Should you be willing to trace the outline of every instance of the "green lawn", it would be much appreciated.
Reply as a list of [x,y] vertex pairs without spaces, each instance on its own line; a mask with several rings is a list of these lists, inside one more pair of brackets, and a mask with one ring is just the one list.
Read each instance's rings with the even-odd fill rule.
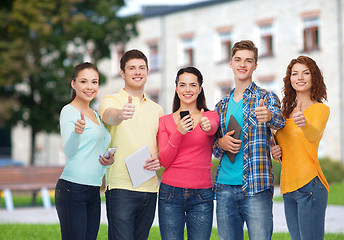
[[[58,224],[50,224],[46,225],[38,224],[0,224],[0,240],[16,239],[29,240],[43,240],[50,239],[48,240],[60,239],[60,230]],[[150,240],[160,240],[159,227],[152,227],[149,237]],[[98,238],[96,238],[100,240],[107,239],[107,225],[102,224],[99,231]],[[275,240],[290,240],[289,233],[274,233],[272,239]],[[344,238],[344,234],[326,234],[325,240],[339,240]],[[210,239],[214,240],[218,239],[217,230],[214,228]],[[246,231],[245,233],[245,239],[249,239]],[[186,240],[186,233],[185,238]]]
[[[328,199],[328,205],[340,205],[344,206],[344,199],[343,195],[344,189],[344,183],[335,183],[330,185],[330,189]],[[274,197],[273,201],[283,201],[283,197],[282,196],[281,196]]]

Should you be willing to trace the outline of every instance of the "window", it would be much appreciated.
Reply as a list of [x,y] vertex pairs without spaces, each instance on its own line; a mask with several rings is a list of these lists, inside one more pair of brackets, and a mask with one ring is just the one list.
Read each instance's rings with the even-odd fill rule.
[[280,92],[278,88],[278,85],[276,81],[275,80],[275,76],[273,75],[262,75],[264,76],[259,76],[257,79],[260,84],[260,87],[272,92],[276,93]]
[[304,52],[308,52],[316,50],[319,50],[319,21],[318,17],[310,17],[308,18],[304,18],[304,29],[303,33],[304,37]]
[[158,103],[159,103],[159,93],[160,93],[159,89],[149,89],[151,90],[147,90],[147,93],[150,99],[155,102]]
[[273,31],[272,24],[263,24],[265,25],[260,25],[260,32],[261,44],[260,48],[261,56],[272,56],[273,54]]
[[221,57],[220,62],[227,61],[229,60],[231,56],[232,40],[232,33],[230,32],[222,32],[221,34],[220,32],[221,50]]
[[158,43],[153,43],[149,44],[149,67],[150,71],[158,71],[160,69],[159,52]]
[[186,66],[193,66],[194,64],[194,47],[193,38],[185,38],[183,39],[182,39],[183,57],[183,65]]
[[217,96],[217,100],[218,102],[218,98],[222,98],[226,96],[233,88],[232,89],[233,83],[233,81],[231,80],[226,80],[224,81],[218,82],[217,84],[219,88],[218,88],[220,92],[219,91],[220,96]]

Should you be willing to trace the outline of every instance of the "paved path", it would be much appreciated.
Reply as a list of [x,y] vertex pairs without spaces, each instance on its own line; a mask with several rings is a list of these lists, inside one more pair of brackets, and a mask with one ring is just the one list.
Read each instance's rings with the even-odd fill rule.
[[[8,211],[4,209],[0,209],[0,224],[3,223],[58,223],[58,219],[56,211],[54,207],[48,210],[41,207],[24,207],[20,208],[16,208],[12,211]],[[328,206],[326,216],[326,233],[344,233],[344,206]],[[287,228],[285,220],[284,213],[283,203],[275,202],[273,206],[274,222],[274,232],[287,232]],[[107,224],[106,211],[104,202],[103,204],[102,202],[101,223]],[[153,225],[158,226],[157,212]],[[214,227],[217,227],[215,216],[214,213]]]

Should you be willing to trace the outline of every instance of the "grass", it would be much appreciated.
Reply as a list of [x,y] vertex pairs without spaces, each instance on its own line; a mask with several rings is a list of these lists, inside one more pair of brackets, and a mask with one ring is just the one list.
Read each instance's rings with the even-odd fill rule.
[[[344,206],[344,200],[343,196],[344,188],[344,183],[335,183],[330,185],[330,189],[328,197],[328,205],[339,205]],[[281,196],[277,196],[272,200],[276,201],[281,202],[283,201],[283,197]]]
[[[60,233],[60,229],[58,224],[0,224],[0,230],[1,234],[0,236],[0,240],[14,239],[33,240],[43,240],[47,239],[52,240],[57,239],[55,240],[61,239]],[[159,227],[152,227],[148,240],[156,240],[160,239]],[[99,231],[98,238],[96,239],[100,240],[107,239],[107,225],[101,224]],[[273,240],[289,240],[290,238],[288,233],[274,233],[272,237]],[[344,238],[344,234],[326,234],[325,240],[339,240]],[[213,229],[212,234],[210,239],[213,240],[218,239],[217,229]],[[247,231],[245,231],[245,240],[248,239]],[[186,232],[185,234],[185,240],[186,238]]]

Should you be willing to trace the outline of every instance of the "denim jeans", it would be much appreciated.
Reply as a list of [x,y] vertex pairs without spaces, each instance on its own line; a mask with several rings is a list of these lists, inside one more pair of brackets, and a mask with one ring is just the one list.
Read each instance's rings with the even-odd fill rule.
[[184,239],[184,232],[185,224],[186,222],[187,234],[187,240],[209,240],[211,234],[213,218],[213,193],[212,188],[202,189],[192,189],[175,187],[161,183],[159,193],[158,209],[159,219],[159,225],[161,237],[162,240],[180,240]]
[[285,214],[288,228],[290,235],[292,240],[324,240],[324,227],[325,215],[327,204],[328,196],[328,192],[317,176],[307,184],[301,188],[295,191],[289,193],[283,194]]
[[112,189],[106,191],[106,204],[108,223],[108,239],[112,240],[116,239],[121,240],[143,240],[148,239],[150,229],[154,219],[157,199],[157,194],[155,193],[132,191],[121,189]]
[[216,193],[216,208],[218,231],[219,239],[232,240],[244,240],[243,232],[244,222],[246,223],[250,240],[266,240],[271,239],[273,228],[272,200],[273,196],[273,191],[271,188],[262,192],[257,193],[253,196],[245,196],[241,186],[231,185],[217,184]]
[[92,186],[79,184],[60,179],[59,179],[56,185],[55,192],[55,203],[60,223],[62,240],[94,240],[97,238],[100,221],[100,211],[101,213],[99,186]]

